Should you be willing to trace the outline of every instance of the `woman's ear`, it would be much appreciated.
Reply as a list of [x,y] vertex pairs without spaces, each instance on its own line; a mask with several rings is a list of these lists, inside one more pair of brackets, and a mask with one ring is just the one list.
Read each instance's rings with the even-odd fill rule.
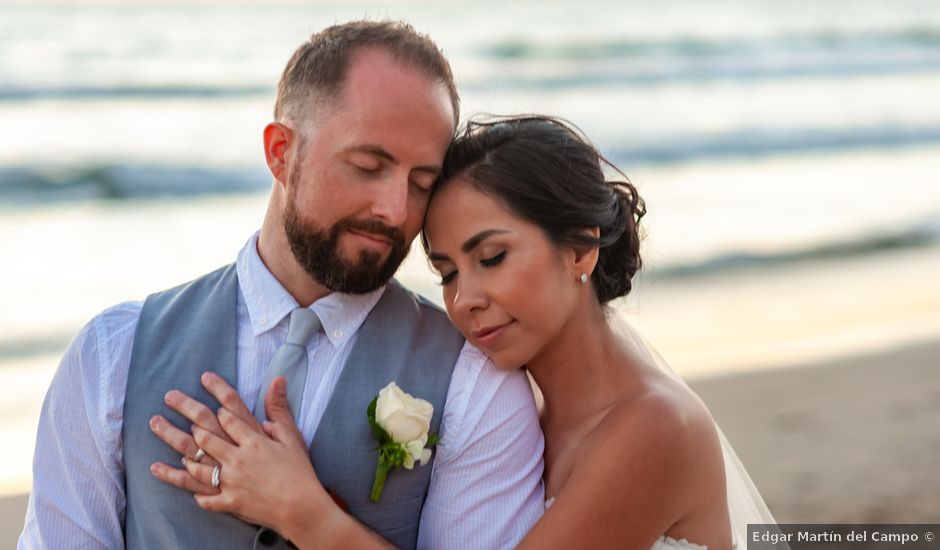
[[273,177],[280,183],[285,186],[287,185],[288,167],[289,162],[288,155],[294,140],[294,133],[292,129],[282,123],[272,122],[265,127],[263,134],[264,149],[266,162]]
[[[594,246],[576,247],[571,249],[569,258],[571,271],[575,279],[579,279],[582,273],[586,274],[589,278],[595,269],[599,256],[599,246],[593,245]],[[584,235],[593,238],[596,242],[600,236],[600,231],[599,227],[583,230]]]

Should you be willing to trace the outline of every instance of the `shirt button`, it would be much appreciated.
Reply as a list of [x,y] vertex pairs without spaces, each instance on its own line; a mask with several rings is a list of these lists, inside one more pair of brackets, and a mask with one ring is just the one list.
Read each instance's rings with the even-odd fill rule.
[[343,334],[342,330],[338,330],[338,329],[333,332],[334,339],[335,338],[339,339],[342,338]]

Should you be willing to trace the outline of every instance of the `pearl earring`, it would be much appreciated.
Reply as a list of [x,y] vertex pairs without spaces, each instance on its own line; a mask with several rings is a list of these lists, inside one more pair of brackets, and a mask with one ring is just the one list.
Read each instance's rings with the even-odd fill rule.
[[588,276],[587,274],[582,272],[580,275],[579,279],[581,284],[586,284],[588,280]]

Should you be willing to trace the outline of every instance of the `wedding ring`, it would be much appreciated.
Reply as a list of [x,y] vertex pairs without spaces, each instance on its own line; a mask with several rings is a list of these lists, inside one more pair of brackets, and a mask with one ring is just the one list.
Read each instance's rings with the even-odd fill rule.
[[197,462],[201,461],[206,455],[206,453],[202,448],[198,448],[194,456],[194,460]]
[[220,483],[220,464],[213,467],[211,479],[211,485],[214,487],[219,487]]

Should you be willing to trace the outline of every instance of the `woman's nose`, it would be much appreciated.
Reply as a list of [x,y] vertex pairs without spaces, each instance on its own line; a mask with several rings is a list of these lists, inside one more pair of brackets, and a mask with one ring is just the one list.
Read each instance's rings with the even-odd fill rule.
[[481,310],[485,309],[488,303],[486,292],[471,276],[457,276],[457,290],[453,300],[455,310],[465,315]]

